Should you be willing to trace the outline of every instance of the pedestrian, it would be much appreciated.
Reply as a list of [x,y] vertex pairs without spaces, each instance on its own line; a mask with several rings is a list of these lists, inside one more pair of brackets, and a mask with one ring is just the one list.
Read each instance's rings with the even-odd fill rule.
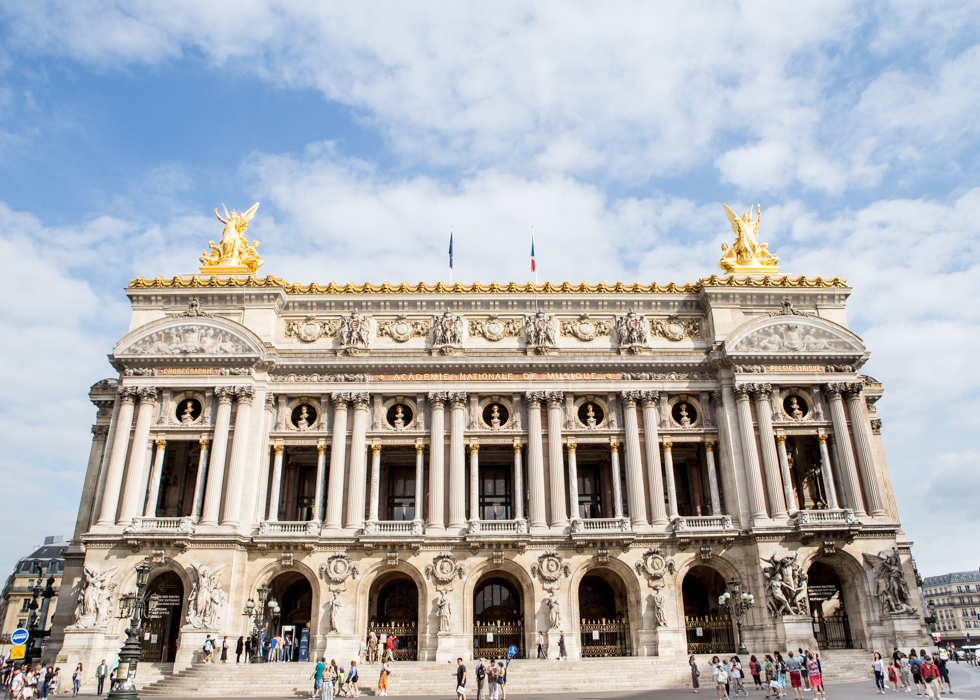
[[359,677],[356,660],[352,660],[350,669],[348,673],[348,694],[352,697],[360,696],[359,695],[358,683]]
[[693,692],[698,694],[700,685],[699,679],[700,673],[696,662],[696,658],[693,654],[689,656],[689,663],[691,674]]
[[753,678],[756,690],[762,690],[761,670],[761,666],[756,656],[751,654],[750,658],[749,671]]
[[97,668],[97,693],[100,697],[103,693],[104,684],[108,671],[108,667],[104,658]]
[[281,639],[282,659],[284,662],[288,662],[292,661],[293,639],[291,634],[286,634]]
[[344,696],[348,695],[347,687],[346,672],[344,667],[340,667],[338,671],[337,686],[337,696]]
[[898,673],[895,665],[894,658],[888,661],[888,666],[886,670],[886,675],[887,683],[889,683],[893,692],[898,692],[897,688],[898,684]]
[[904,688],[907,693],[911,693],[911,673],[907,656],[903,652],[899,652],[898,665],[898,670],[900,679]]
[[465,700],[465,696],[466,668],[461,657],[457,659],[456,682],[456,688],[457,700]]
[[826,700],[826,696],[822,682],[822,675],[820,663],[815,654],[809,649],[807,649],[806,656],[806,662],[811,689],[814,694],[814,699],[822,698]]
[[744,674],[740,660],[738,656],[733,656],[730,665],[730,673],[731,679],[735,686],[735,696],[738,696],[739,690],[743,693],[745,697],[748,697],[748,693],[744,686],[743,681]]
[[378,661],[377,655],[378,645],[378,640],[373,630],[368,636],[367,646],[368,658],[368,663],[372,664]]
[[73,687],[72,698],[78,695],[80,688],[81,681],[83,674],[83,664],[79,662],[72,676]]
[[241,657],[244,651],[245,644],[244,643],[244,636],[240,636],[237,641],[236,646],[235,652],[236,656],[236,664],[241,663]]
[[384,660],[390,663],[394,661],[394,647],[396,638],[395,635],[390,635],[386,638],[385,645],[385,649]]
[[486,676],[486,666],[485,659],[481,657],[478,660],[475,669],[475,674],[477,682],[477,689],[476,700],[484,700],[484,688]]
[[497,700],[498,686],[497,687],[498,668],[495,660],[491,658],[487,670],[488,696],[490,700]]
[[311,680],[314,682],[313,691],[310,697],[310,700],[316,700],[317,695],[322,693],[323,677],[325,669],[325,665],[321,658],[317,663],[311,676]]
[[498,688],[499,700],[506,700],[506,692],[505,688],[507,672],[509,665],[509,660],[507,666],[502,660],[498,662],[497,682]]
[[712,680],[714,681],[716,690],[719,700],[730,700],[727,689],[728,677],[728,671],[717,655],[711,658],[712,670]]
[[547,657],[544,651],[544,639],[543,632],[539,631],[536,638],[537,649],[537,653],[536,660],[546,659]]
[[227,664],[228,660],[228,652],[230,647],[227,636],[225,636],[222,641],[221,650],[220,660],[223,664]]
[[388,678],[391,673],[390,665],[386,662],[383,662],[381,666],[381,670],[378,683],[378,688],[379,692],[378,695],[383,696],[387,696],[388,686]]
[[55,695],[58,691],[60,680],[60,668],[55,668],[52,674],[49,675],[45,685],[45,698],[49,695]]
[[278,655],[277,651],[278,643],[278,636],[273,636],[270,641],[269,652],[269,662],[278,662]]
[[923,655],[920,670],[920,676],[928,697],[938,700],[941,693],[940,675],[938,667],[932,662],[932,658],[928,655]]
[[798,658],[801,664],[801,669],[800,671],[804,690],[809,691],[810,689],[810,685],[808,677],[808,671],[805,654],[803,648],[798,648]]
[[935,663],[939,671],[940,677],[940,688],[942,693],[946,693],[946,687],[948,687],[949,694],[953,694],[952,687],[949,678],[949,674],[947,666],[948,656],[947,652],[944,650],[939,653],[939,658]]
[[787,672],[789,676],[789,680],[795,696],[796,700],[803,700],[802,683],[802,659],[797,658],[792,650],[789,649],[787,658],[785,662]]
[[244,643],[245,663],[250,663],[251,659],[253,644],[253,640],[251,635],[245,639]]
[[366,639],[361,639],[359,646],[359,656],[358,661],[363,665],[366,659]]
[[9,689],[11,696],[14,700],[18,700],[22,697],[25,686],[25,680],[24,675],[19,667],[14,669],[9,685]]
[[213,652],[213,642],[210,635],[207,635],[206,639],[203,646],[204,659],[204,663],[210,663]]
[[915,649],[910,649],[909,660],[910,669],[915,687],[917,696],[918,697],[925,694],[925,690],[922,686],[920,671],[922,659],[919,658]]
[[776,651],[774,652],[776,671],[776,675],[778,683],[778,697],[782,697],[786,696],[786,665],[780,652]]
[[559,653],[558,660],[567,660],[567,653],[563,631],[560,631],[559,644]]
[[882,694],[885,692],[884,677],[884,668],[882,658],[880,653],[874,651],[873,664],[873,669],[877,691],[876,689],[876,694]]
[[46,700],[48,692],[47,687],[47,680],[52,671],[50,667],[41,666],[38,673],[37,680],[36,691],[38,695],[42,700]]
[[[337,676],[335,666],[327,664],[325,667],[321,689],[320,700],[333,700],[335,695],[335,687]],[[325,662],[325,657],[321,657],[321,661]]]

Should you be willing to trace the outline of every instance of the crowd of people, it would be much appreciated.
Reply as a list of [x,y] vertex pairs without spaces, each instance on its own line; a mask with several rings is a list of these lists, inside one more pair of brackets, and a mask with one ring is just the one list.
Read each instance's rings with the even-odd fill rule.
[[[712,657],[710,672],[719,700],[729,700],[733,695],[737,698],[741,692],[747,698],[749,694],[746,684],[747,675],[752,677],[754,690],[764,690],[767,698],[779,698],[788,696],[788,688],[792,690],[796,700],[803,700],[803,690],[814,693],[814,699],[826,700],[822,677],[823,672],[819,654],[809,649],[798,648],[798,652],[788,651],[785,657],[778,651],[765,655],[762,661],[755,655],[751,655],[746,667],[738,655],[728,658]],[[695,656],[690,655],[689,662],[694,693],[699,693],[701,674]]]
[[885,694],[888,689],[898,693],[900,684],[904,692],[909,693],[914,689],[918,697],[938,698],[943,694],[953,694],[947,663],[950,659],[949,651],[943,649],[931,656],[925,649],[911,649],[907,655],[896,647],[887,663],[879,653],[875,651],[872,665],[878,694]]

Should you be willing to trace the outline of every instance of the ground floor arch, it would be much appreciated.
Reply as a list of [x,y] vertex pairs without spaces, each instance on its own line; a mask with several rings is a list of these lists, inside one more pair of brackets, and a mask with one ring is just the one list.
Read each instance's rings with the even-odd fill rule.
[[[313,587],[308,578],[298,571],[287,571],[275,576],[268,585],[270,589],[269,602],[272,606],[267,605],[271,614],[267,616],[266,642],[264,646],[268,647],[270,638],[277,636],[282,637],[283,643],[279,658],[294,661],[308,660],[313,613]],[[274,613],[278,605],[278,614]]]
[[392,646],[392,657],[396,660],[417,660],[419,656],[420,606],[420,593],[417,583],[403,571],[392,571],[379,576],[371,583],[368,599],[368,621],[366,635],[373,634],[378,643],[379,656],[383,655],[390,638]]
[[519,649],[516,658],[526,658],[524,602],[524,586],[514,575],[505,570],[493,570],[484,573],[478,580],[473,591],[473,657],[484,656],[491,659],[505,658],[509,647],[513,645]]
[[629,609],[629,595],[624,580],[612,569],[601,567],[589,570],[580,580],[577,591],[581,656],[586,657],[613,656],[632,656],[632,639]]
[[820,561],[814,561],[807,570],[808,582],[808,594],[815,638],[820,649],[847,649],[854,647],[844,589],[840,576],[831,564]]
[[172,571],[162,571],[148,583],[146,614],[144,626],[144,637],[140,659],[144,661],[161,662],[174,661],[179,644],[184,598],[184,585],[179,575]]
[[735,638],[732,619],[717,599],[727,590],[726,581],[722,574],[711,566],[699,565],[691,568],[684,576],[681,586],[688,652],[692,654],[718,654],[735,652]]

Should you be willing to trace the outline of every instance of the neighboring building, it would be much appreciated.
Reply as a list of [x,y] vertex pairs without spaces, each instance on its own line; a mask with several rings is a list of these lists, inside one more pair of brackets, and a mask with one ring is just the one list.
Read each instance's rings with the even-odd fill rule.
[[[29,606],[33,598],[33,590],[35,586],[45,587],[49,576],[54,578],[53,587],[56,593],[60,590],[61,579],[64,568],[64,554],[69,545],[59,536],[49,536],[44,538],[44,544],[36,548],[33,553],[20,559],[4,585],[0,607],[0,633],[2,641],[6,643],[14,629],[27,628],[30,613]],[[56,609],[57,596],[48,604],[47,617],[47,624],[38,623],[41,628],[50,628]],[[40,617],[43,598],[38,598],[38,614]]]
[[928,609],[929,629],[933,635],[939,635],[943,642],[951,642],[959,646],[969,643],[980,643],[980,571],[969,571],[924,578],[922,587]]
[[236,638],[252,629],[246,606],[279,613],[267,626],[308,642],[309,657],[352,658],[367,632],[399,636],[398,657],[443,661],[480,653],[500,657],[512,643],[526,656],[542,629],[553,652],[563,630],[571,657],[735,652],[736,626],[719,600],[733,578],[756,599],[742,626],[749,649],[920,646],[929,639],[916,601],[910,544],[901,528],[875,407],[883,386],[859,371],[870,355],[859,337],[847,329],[845,305],[851,291],[840,278],[781,277],[747,217],[732,220],[738,238],[720,263],[729,275],[686,284],[301,285],[252,275],[259,261],[243,234],[252,211],[229,218],[221,243],[202,259],[204,275],[134,280],[126,291],[132,305],[131,328],[109,355],[118,375],[95,384],[89,392],[98,412],[74,539],[66,558],[66,580],[77,594],[62,601],[53,638],[64,668],[115,658],[128,623],[118,617],[120,596],[133,594],[136,564],[147,557],[153,564],[144,659],[175,660],[179,669],[199,657],[206,634]]

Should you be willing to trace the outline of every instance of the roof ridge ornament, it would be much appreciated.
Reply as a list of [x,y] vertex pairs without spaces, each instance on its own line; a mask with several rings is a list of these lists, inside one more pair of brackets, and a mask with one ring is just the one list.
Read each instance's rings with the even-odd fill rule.
[[216,218],[225,225],[220,243],[216,245],[213,241],[208,241],[209,249],[200,258],[202,274],[237,274],[254,275],[262,262],[256,251],[260,241],[254,240],[250,246],[243,235],[259,205],[257,201],[251,208],[240,215],[234,210],[229,214],[224,204],[225,218],[218,214],[218,209],[214,210]]
[[722,203],[736,238],[731,247],[726,243],[722,244],[722,256],[717,266],[727,274],[769,274],[778,272],[778,258],[767,250],[767,243],[758,243],[758,229],[761,216],[761,205],[757,204],[756,221],[751,220],[751,211],[745,213],[739,218],[732,209]]

